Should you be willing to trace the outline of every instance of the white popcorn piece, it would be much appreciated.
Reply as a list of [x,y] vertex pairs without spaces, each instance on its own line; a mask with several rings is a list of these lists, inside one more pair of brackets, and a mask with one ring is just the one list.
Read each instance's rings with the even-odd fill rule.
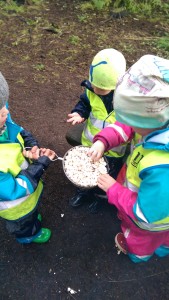
[[73,288],[68,287],[67,290],[70,294],[76,294],[78,292],[72,289]]

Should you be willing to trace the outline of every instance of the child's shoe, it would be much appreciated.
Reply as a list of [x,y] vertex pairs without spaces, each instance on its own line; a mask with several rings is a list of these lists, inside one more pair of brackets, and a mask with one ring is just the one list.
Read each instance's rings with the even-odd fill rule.
[[84,204],[85,203],[88,191],[89,190],[86,190],[78,189],[75,195],[69,200],[69,204],[73,207],[75,208],[80,206]]
[[119,255],[122,251],[124,254],[127,254],[127,247],[125,238],[123,234],[124,233],[118,233],[115,237],[115,245],[118,249],[117,248],[117,252]]
[[51,230],[47,228],[41,228],[41,230],[34,236],[18,238],[15,239],[21,244],[29,244],[33,242],[36,243],[45,243],[50,239],[51,235]]
[[74,207],[78,207],[82,205],[83,205],[84,201],[85,203],[85,199],[84,195],[79,194],[75,194],[69,201],[69,203],[72,207],[76,208]]
[[45,243],[50,239],[51,235],[51,230],[47,228],[42,228],[41,230],[41,234],[39,236],[32,240],[32,242],[37,243]]
[[88,207],[88,211],[92,214],[97,214],[100,210],[102,205],[101,200],[99,200],[95,199]]

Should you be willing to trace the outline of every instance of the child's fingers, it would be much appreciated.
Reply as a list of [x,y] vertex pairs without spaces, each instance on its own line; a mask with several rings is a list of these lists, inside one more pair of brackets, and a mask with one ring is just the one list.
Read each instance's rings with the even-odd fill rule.
[[24,150],[23,153],[24,157],[31,159],[32,159],[32,155],[33,156],[31,152],[32,151],[28,151]]
[[86,154],[91,157],[91,158],[94,162],[98,161],[101,157],[102,156],[101,153],[100,154],[97,150],[93,149],[90,149],[88,153]]
[[95,162],[99,160],[100,158],[100,156],[98,152],[97,151],[93,151],[92,156],[91,154],[91,159]]
[[79,125],[80,122],[76,119],[74,119],[72,123],[72,125],[74,125],[78,123]]
[[51,150],[50,153],[49,158],[51,159],[49,160],[53,160],[56,156],[56,153],[55,152]]
[[46,148],[40,148],[39,156],[43,156],[46,151]]
[[46,149],[43,153],[43,155],[48,156],[50,155],[51,151],[50,149]]
[[33,153],[32,155],[31,150],[28,155],[28,158],[31,159],[33,158]]
[[27,152],[24,148],[23,152],[22,152],[25,157],[26,157],[26,152]]
[[56,155],[55,151],[54,151],[50,149],[46,149],[45,153],[44,154],[46,157],[47,155],[49,159],[52,160],[56,157]]
[[71,118],[66,121],[69,123],[71,123],[73,118]]
[[98,187],[106,192],[106,189],[104,183],[99,181],[98,179]]
[[70,118],[66,121],[68,122],[71,122],[74,118],[79,117],[79,114],[77,113],[70,113],[72,114],[68,114],[68,118]]
[[31,150],[29,150],[33,153],[34,153],[38,150],[38,146],[33,146]]
[[76,121],[78,118],[75,116],[72,117],[66,121],[69,123]]
[[68,114],[69,119],[70,118],[74,116],[74,113],[69,113],[71,114]]
[[116,180],[113,178],[108,174],[103,174],[99,176],[98,179],[98,186],[105,191],[107,191],[110,187],[116,183]]

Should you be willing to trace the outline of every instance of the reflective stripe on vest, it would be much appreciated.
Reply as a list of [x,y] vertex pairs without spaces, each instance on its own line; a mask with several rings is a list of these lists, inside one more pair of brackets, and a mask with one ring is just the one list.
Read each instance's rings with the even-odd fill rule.
[[104,127],[108,127],[107,126],[111,124],[109,122],[103,122],[103,120],[100,120],[94,117],[94,114],[93,116],[92,111],[89,116],[91,124],[101,130],[103,129],[103,123],[104,123]]
[[[136,147],[131,157],[128,167],[127,172],[127,176],[126,185],[130,190],[135,191],[136,191],[136,193],[140,186],[141,180],[139,177],[140,172],[141,172],[145,169],[164,164],[169,166],[169,153],[160,150],[144,149],[141,144],[140,146]],[[136,210],[137,216],[141,219],[145,221],[140,221],[132,220],[137,226],[144,230],[153,231],[160,231],[169,230],[169,217],[167,217],[158,221],[152,223],[148,223],[147,219],[146,219],[141,210],[137,202],[136,206]]]
[[36,206],[43,189],[43,185],[41,181],[40,181],[37,188],[34,193],[26,197],[22,198],[18,200],[12,201],[8,201],[6,202],[7,206],[11,204],[8,203],[11,202],[11,203],[16,201],[15,206],[13,207],[9,207],[5,209],[0,211],[0,217],[1,217],[8,220],[16,220],[22,217],[32,211]]
[[[125,152],[126,148],[126,145],[123,144],[117,147],[112,148],[110,151],[106,152],[105,151],[105,155],[110,156],[111,153],[111,156],[116,157],[123,156]],[[84,132],[83,133],[86,138],[89,141],[86,143],[83,142],[83,145],[88,146],[92,146],[93,143],[92,143],[94,136],[92,136],[92,135],[89,131],[84,128]]]
[[[162,223],[158,225],[154,223],[149,223],[143,222],[132,220],[138,227],[144,230],[148,231],[157,232],[161,231],[165,231],[169,230],[169,218],[166,224],[164,224]],[[159,221],[162,222],[162,221],[163,220]]]
[[[87,121],[84,128],[82,135],[82,139],[81,141],[84,146],[91,146],[93,141],[94,136],[101,130],[111,124],[115,123],[116,120],[114,110],[109,116],[103,102],[102,101],[99,96],[88,90],[87,91],[87,95],[90,100],[91,110],[91,112]],[[122,144],[121,146],[115,147],[108,151],[105,155],[110,156],[116,157],[120,157],[124,155],[126,148],[126,144]]]

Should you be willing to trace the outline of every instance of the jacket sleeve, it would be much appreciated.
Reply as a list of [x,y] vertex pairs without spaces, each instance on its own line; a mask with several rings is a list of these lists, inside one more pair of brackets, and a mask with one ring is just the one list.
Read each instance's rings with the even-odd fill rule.
[[128,142],[132,139],[134,135],[134,131],[133,130],[130,126],[126,125],[123,124],[117,121],[115,123],[108,126],[102,130],[96,135],[94,137],[93,142],[95,142],[98,140],[102,141],[104,144],[105,148],[105,152],[111,149],[112,148],[119,146],[121,144]]
[[32,134],[24,129],[20,132],[20,133],[24,141],[24,145],[25,147],[29,147],[38,146],[39,148],[39,144],[38,141],[34,138]]
[[135,192],[130,191],[129,189],[116,182],[113,186],[109,188],[107,192],[108,200],[109,203],[115,205],[120,212],[126,214],[132,218],[132,219],[135,218],[133,211],[134,204],[136,203],[137,195],[137,193]]
[[47,168],[51,161],[50,160],[47,156],[42,156],[37,160],[30,164],[26,170],[23,170],[15,177],[11,175],[13,174],[0,172],[0,201],[6,201],[15,200],[26,196],[33,193],[36,189],[40,179],[45,169]]
[[71,112],[71,113],[76,112],[82,117],[86,119],[88,119],[89,115],[91,111],[90,101],[89,100],[86,94],[86,92],[84,93],[80,96],[80,101],[76,104],[74,108]]
[[132,191],[116,182],[107,192],[108,198],[109,203],[115,205],[119,211],[126,214],[132,218],[143,222],[150,223],[158,221],[169,216],[169,207],[168,203],[169,195],[168,183],[169,177],[169,168],[159,167],[157,168],[148,168],[141,173],[140,176],[142,180],[138,193]]

